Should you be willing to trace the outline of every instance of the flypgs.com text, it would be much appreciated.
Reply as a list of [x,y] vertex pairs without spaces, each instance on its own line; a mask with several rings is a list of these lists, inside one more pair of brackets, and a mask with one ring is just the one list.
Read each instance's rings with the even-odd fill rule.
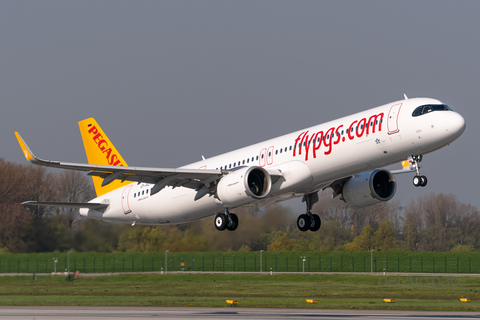
[[312,150],[313,159],[317,157],[317,153],[320,149],[322,145],[326,148],[323,155],[327,155],[331,154],[333,146],[346,141],[346,135],[350,141],[356,138],[360,138],[365,134],[375,133],[377,126],[379,133],[382,129],[382,125],[384,113],[380,113],[376,115],[372,115],[369,119],[365,118],[353,121],[346,130],[345,134],[342,134],[344,130],[340,131],[344,126],[332,127],[325,132],[321,130],[315,133],[309,134],[309,131],[302,132],[295,140],[293,151],[293,155],[295,158],[298,149],[298,155],[302,155],[302,149],[305,148],[305,161],[309,161],[309,151]]

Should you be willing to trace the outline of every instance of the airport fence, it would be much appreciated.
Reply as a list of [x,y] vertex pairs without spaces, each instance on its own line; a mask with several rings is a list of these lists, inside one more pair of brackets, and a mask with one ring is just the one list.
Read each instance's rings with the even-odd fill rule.
[[85,273],[144,272],[169,271],[187,271],[252,272],[270,272],[380,272],[443,273],[480,273],[480,254],[474,253],[464,254],[442,253],[409,253],[366,252],[359,253],[345,252],[262,252],[261,257],[259,252],[229,252],[223,253],[126,253],[101,254],[97,253],[77,253],[69,255],[65,253],[53,254],[13,255],[0,255],[0,273],[40,273],[63,272],[67,270]]

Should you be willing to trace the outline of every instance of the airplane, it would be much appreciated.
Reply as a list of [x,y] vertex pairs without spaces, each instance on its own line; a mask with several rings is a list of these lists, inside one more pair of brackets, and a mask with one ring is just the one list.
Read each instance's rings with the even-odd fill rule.
[[[263,206],[293,198],[301,197],[306,204],[306,212],[298,216],[297,226],[300,231],[318,231],[321,225],[320,217],[310,211],[319,198],[317,193],[328,188],[333,189],[333,197],[337,196],[351,207],[358,208],[369,206],[393,199],[397,186],[394,174],[410,172],[414,173],[413,184],[417,187],[425,187],[428,178],[420,174],[420,163],[423,156],[448,145],[461,136],[466,126],[465,119],[439,100],[427,98],[409,98],[405,95],[404,99],[275,138],[210,158],[177,168],[129,167],[93,117],[80,121],[79,126],[89,164],[43,160],[35,156],[17,131],[15,133],[26,159],[33,164],[56,168],[85,171],[92,177],[97,197],[86,203],[51,202],[26,201],[24,205],[53,206],[79,208],[79,214],[83,217],[112,222],[127,222],[131,224],[160,225],[186,223],[214,215],[214,224],[217,230],[236,230],[239,224],[238,216],[230,211],[243,206]],[[402,170],[389,171],[383,167],[402,162]]]

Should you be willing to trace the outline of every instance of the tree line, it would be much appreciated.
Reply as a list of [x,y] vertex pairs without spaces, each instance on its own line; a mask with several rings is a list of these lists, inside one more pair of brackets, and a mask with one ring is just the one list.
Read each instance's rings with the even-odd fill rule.
[[480,249],[480,216],[477,208],[469,204],[460,203],[453,194],[429,194],[413,200],[405,207],[401,207],[398,201],[392,201],[361,209],[352,209],[338,199],[331,199],[329,192],[323,192],[320,201],[311,210],[322,218],[322,228],[317,232],[300,232],[296,226],[296,214],[292,214],[289,208],[279,205],[259,208],[253,207],[239,208],[233,211],[240,217],[240,224],[235,232],[220,232],[215,229],[212,217],[186,224],[170,226],[131,226],[127,224],[115,224],[80,218],[76,209],[49,207],[24,206],[20,203],[29,200],[83,202],[92,199],[95,195],[91,179],[82,172],[74,171],[51,171],[46,168],[29,164],[17,164],[0,159],[0,204],[0,253],[49,252],[74,250],[80,252],[155,252],[233,251],[367,251],[371,250],[392,251],[476,251]]

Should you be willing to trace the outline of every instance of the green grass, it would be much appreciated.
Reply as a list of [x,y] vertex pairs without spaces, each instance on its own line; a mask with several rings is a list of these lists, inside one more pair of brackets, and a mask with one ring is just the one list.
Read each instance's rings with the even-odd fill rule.
[[[268,275],[248,274],[236,275],[214,274],[177,274],[155,275],[126,275],[83,278],[70,282],[65,281],[63,277],[38,277],[36,281],[31,277],[0,277],[0,305],[66,305],[89,306],[170,306],[223,307],[227,306],[226,299],[236,299],[240,307],[311,308],[343,308],[378,309],[480,311],[480,278],[472,277],[463,278],[445,277],[384,277],[360,275],[306,275],[296,274]],[[470,298],[473,302],[463,303],[458,300],[462,297]],[[394,298],[396,303],[384,303],[383,298]],[[316,299],[318,304],[309,304],[304,299]],[[435,279],[434,286],[431,285],[431,278]]]

